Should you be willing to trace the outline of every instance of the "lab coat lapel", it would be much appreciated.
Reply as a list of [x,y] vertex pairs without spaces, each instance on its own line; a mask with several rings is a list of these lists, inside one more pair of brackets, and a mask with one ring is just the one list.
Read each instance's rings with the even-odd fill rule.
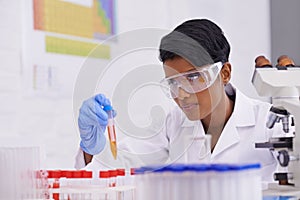
[[255,114],[253,106],[249,99],[237,90],[236,89],[236,94],[235,105],[234,110],[231,116],[227,122],[217,143],[212,154],[212,160],[223,152],[227,149],[236,144],[240,141],[240,137],[238,129],[244,127],[256,126],[255,125]]
[[240,139],[237,129],[235,125],[235,116],[231,116],[223,130],[223,131],[212,153],[212,161],[217,156],[233,145],[238,143]]

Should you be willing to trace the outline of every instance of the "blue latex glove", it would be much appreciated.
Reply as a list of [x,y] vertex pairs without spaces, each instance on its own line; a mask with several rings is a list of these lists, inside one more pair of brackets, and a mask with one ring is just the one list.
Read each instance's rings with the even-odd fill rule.
[[[99,94],[83,102],[82,106],[81,106],[79,114],[78,123],[80,134],[81,139],[80,146],[83,151],[89,154],[94,155],[98,154],[105,148],[106,138],[103,133],[105,132],[106,126],[108,122],[108,117],[107,113],[103,110],[103,106],[111,105],[110,101],[103,94]],[[115,117],[115,112],[113,112]]]

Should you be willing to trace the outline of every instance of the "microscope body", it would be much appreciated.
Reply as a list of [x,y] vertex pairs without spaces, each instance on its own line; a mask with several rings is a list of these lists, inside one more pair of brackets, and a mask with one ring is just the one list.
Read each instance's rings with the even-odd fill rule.
[[[289,172],[285,174],[286,180],[278,183],[285,186],[281,186],[291,189],[300,190],[300,162],[299,158],[300,150],[300,103],[299,99],[300,93],[300,67],[294,66],[287,67],[282,66],[273,67],[269,65],[266,67],[256,67],[252,78],[252,82],[257,92],[261,96],[272,98],[273,107],[279,110],[286,111],[286,114],[278,114],[284,119],[288,119],[289,116],[283,116],[286,115],[292,115],[295,123],[295,133],[293,137],[285,138],[278,138],[265,144],[256,144],[256,147],[261,148],[268,148],[274,151],[278,151],[283,154],[279,155],[284,159],[277,157],[281,166],[285,165]],[[285,133],[288,131],[283,129]]]

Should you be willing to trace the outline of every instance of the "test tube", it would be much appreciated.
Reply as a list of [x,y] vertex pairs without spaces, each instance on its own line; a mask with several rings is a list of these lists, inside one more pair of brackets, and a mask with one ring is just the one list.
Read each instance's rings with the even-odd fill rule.
[[[48,177],[49,179],[53,179],[51,183],[51,187],[54,189],[58,189],[60,188],[60,184],[61,172],[60,170],[48,170]],[[60,199],[60,195],[57,191],[53,191],[52,196],[52,197],[54,200],[58,200]]]
[[102,191],[99,195],[100,199],[105,199],[105,200],[109,199],[109,194],[107,190],[108,186],[109,188],[110,179],[110,175],[109,171],[99,171],[99,182],[100,190]]
[[191,192],[189,191],[190,187],[188,183],[188,178],[186,173],[186,168],[184,164],[175,164],[167,167],[168,171],[170,171],[173,175],[171,182],[170,196],[172,200],[189,199],[191,198],[189,196]]
[[36,173],[36,177],[38,180],[37,189],[41,191],[39,192],[38,196],[40,198],[45,199],[49,199],[50,197],[49,191],[48,174],[47,170],[40,169],[42,170],[37,170]]
[[135,172],[134,168],[130,168],[129,170],[125,170],[125,174],[124,183],[125,185],[129,185],[131,186],[135,185],[135,178],[134,180],[135,176]]
[[123,175],[124,176],[123,179],[123,185],[125,185],[127,187],[132,188],[127,191],[126,191],[124,195],[124,199],[129,200],[133,200],[137,199],[136,196],[136,190],[135,177],[135,173],[134,168],[130,168],[130,169],[125,170],[125,176]]
[[119,186],[123,186],[124,185],[125,173],[125,169],[116,169],[116,170],[118,174],[117,173],[118,176],[116,181],[116,185]]
[[211,199],[209,195],[210,188],[209,185],[209,181],[211,172],[210,169],[210,165],[208,164],[191,164],[193,165],[189,165],[188,168],[190,172],[191,180],[191,195],[192,197],[196,197],[201,196],[201,199]]
[[109,187],[116,187],[116,182],[118,174],[117,170],[108,170],[110,178],[109,179]]
[[115,160],[117,156],[117,149],[116,138],[114,122],[113,110],[111,105],[107,105],[105,106],[104,106],[103,110],[107,112],[108,116],[108,124],[107,126],[108,130],[108,134],[110,143],[110,147],[112,154]]

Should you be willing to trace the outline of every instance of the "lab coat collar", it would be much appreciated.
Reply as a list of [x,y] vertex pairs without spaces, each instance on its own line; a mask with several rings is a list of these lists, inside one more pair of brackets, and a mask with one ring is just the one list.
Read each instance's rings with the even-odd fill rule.
[[237,119],[235,116],[231,116],[229,120],[227,122],[222,132],[215,147],[213,153],[212,151],[211,160],[213,161],[215,157],[224,151],[228,148],[232,146],[240,141],[240,137],[238,133],[237,128],[235,125]]
[[[229,93],[235,92],[235,103],[234,110],[232,114],[231,118],[234,117],[235,118],[235,122],[237,127],[241,127],[254,126],[255,124],[255,115],[253,105],[250,99],[247,97],[233,86],[229,83],[227,86],[226,92]],[[191,127],[197,125],[203,125],[198,121],[190,121],[181,110],[181,114],[184,115],[183,118],[184,120],[182,124],[182,127]],[[232,95],[234,94],[229,94]]]
[[231,116],[227,122],[217,143],[215,147],[211,157],[212,161],[213,161],[215,157],[223,152],[228,148],[234,145],[240,141],[240,136],[238,132],[238,127],[244,127],[255,126],[255,114],[253,105],[250,99],[243,94],[239,91],[235,89],[234,89],[236,94],[234,110]]
[[255,126],[255,117],[254,106],[250,99],[244,95],[244,94],[237,90],[236,91],[236,98],[235,103],[234,110],[231,117],[234,117],[236,121],[235,120],[237,128],[238,127],[242,127]]
[[[227,122],[217,143],[212,154],[212,161],[218,155],[228,148],[235,144],[239,142],[240,138],[237,128],[240,127],[247,127],[255,125],[255,115],[253,105],[250,99],[238,90],[231,85],[227,87],[231,87],[230,91],[235,93],[235,103],[234,110],[231,116]],[[200,121],[191,121],[186,117],[182,125],[182,126],[186,127],[191,126],[198,126],[201,131],[200,135],[205,133],[202,125]]]

